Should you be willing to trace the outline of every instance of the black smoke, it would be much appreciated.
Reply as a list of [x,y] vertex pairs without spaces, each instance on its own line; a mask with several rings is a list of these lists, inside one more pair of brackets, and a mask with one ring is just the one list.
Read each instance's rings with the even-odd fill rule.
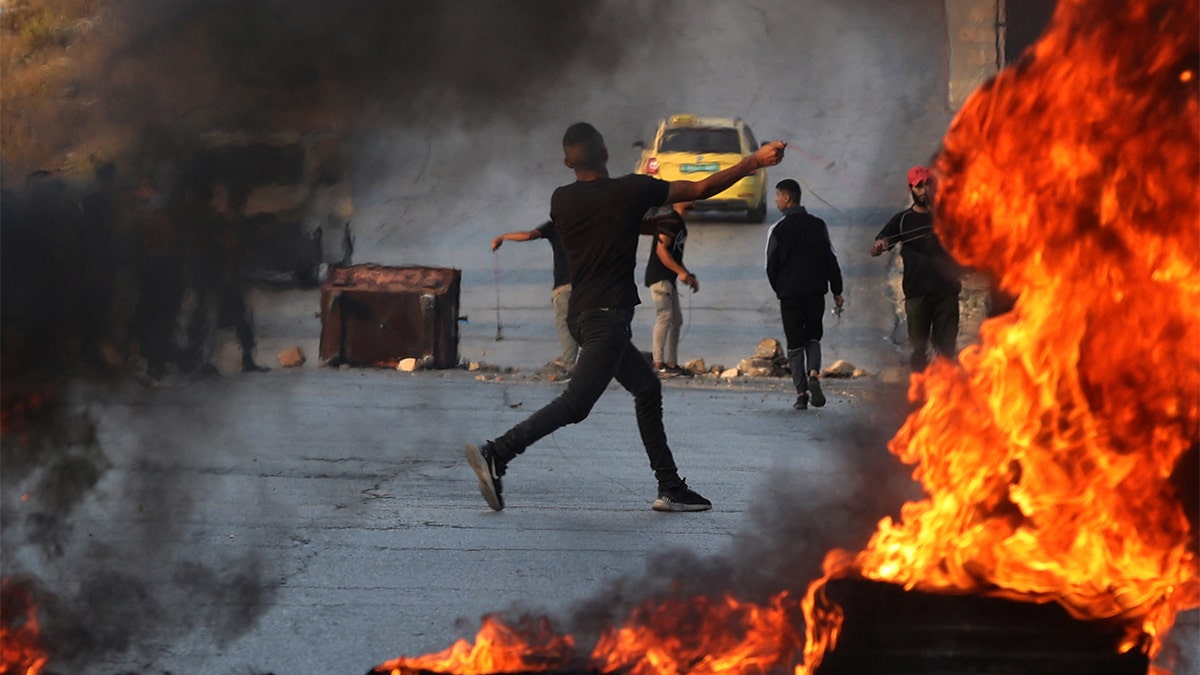
[[[176,527],[198,495],[172,466],[176,453],[149,440],[134,453],[162,466],[154,486],[129,486],[127,507],[156,514],[122,546],[84,541],[72,518],[101,481],[117,480],[86,401],[132,379],[152,387],[173,373],[204,374],[190,335],[178,345],[185,297],[213,297],[213,314],[232,314],[241,338],[247,272],[265,256],[244,233],[256,225],[212,213],[222,175],[195,170],[196,139],[211,131],[249,136],[314,131],[363,139],[380,130],[424,129],[431,124],[476,130],[523,119],[527,100],[569,78],[598,78],[619,65],[631,26],[613,19],[614,9],[601,2],[545,0],[455,3],[366,0],[88,0],[52,2],[8,2],[2,17],[5,86],[0,92],[0,181],[0,361],[4,419],[0,462],[4,485],[4,576],[17,575],[38,592],[46,641],[62,661],[123,652],[150,641],[200,630],[226,644],[246,632],[273,601],[275,570],[256,557],[229,560],[218,569],[172,560],[170,551],[148,551],[158,529]],[[166,582],[142,578],[136,571],[149,554],[177,573]],[[187,597],[204,599],[188,611]]]
[[[5,175],[58,166],[70,152],[124,154],[131,163],[154,161],[170,149],[172,140],[216,128],[250,130],[329,127],[343,133],[381,126],[402,127],[430,122],[479,128],[503,117],[523,115],[522,102],[565,78],[600,77],[621,64],[622,47],[633,27],[613,18],[614,9],[601,2],[538,0],[516,4],[495,0],[464,3],[300,0],[292,3],[279,0],[109,0],[73,25],[74,41],[64,63],[46,72],[54,86],[11,84],[8,96],[21,104],[8,106]],[[23,67],[34,68],[58,53],[46,47],[31,54]],[[17,5],[5,20],[19,24],[24,5]]]

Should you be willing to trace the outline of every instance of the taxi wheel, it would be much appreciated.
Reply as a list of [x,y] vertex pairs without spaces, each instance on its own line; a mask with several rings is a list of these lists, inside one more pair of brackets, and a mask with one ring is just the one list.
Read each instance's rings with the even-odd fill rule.
[[747,211],[746,220],[749,223],[756,223],[760,224],[765,221],[767,208],[765,198],[758,206]]

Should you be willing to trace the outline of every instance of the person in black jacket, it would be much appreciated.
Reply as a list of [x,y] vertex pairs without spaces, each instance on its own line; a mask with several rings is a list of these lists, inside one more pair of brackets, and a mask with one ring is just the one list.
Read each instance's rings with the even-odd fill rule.
[[908,172],[908,186],[913,203],[908,209],[894,215],[876,237],[870,255],[877,256],[901,243],[900,255],[903,261],[902,287],[909,339],[913,350],[910,361],[912,372],[922,372],[929,362],[927,353],[930,343],[939,355],[953,359],[956,355],[956,343],[959,326],[959,303],[962,269],[943,247],[934,230],[933,212],[934,178],[927,168],[915,165]]
[[810,400],[814,406],[821,407],[827,402],[820,386],[821,344],[826,293],[832,291],[839,312],[844,304],[841,270],[824,221],[808,213],[800,203],[802,193],[799,184],[794,179],[784,179],[777,184],[775,202],[784,216],[769,229],[766,253],[766,271],[770,284],[780,302],[781,316],[786,338],[787,357],[797,395],[794,409],[806,409]]

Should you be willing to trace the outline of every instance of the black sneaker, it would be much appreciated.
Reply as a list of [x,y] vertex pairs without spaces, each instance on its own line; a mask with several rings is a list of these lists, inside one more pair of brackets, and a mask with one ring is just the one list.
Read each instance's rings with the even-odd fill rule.
[[792,407],[797,410],[808,410],[808,393],[800,393],[797,397],[795,402]]
[[477,476],[480,491],[487,502],[492,509],[498,511],[504,508],[501,477],[505,472],[506,465],[494,455],[494,445],[490,442],[486,442],[481,448],[473,444],[467,444],[465,450],[466,457]]
[[669,490],[660,487],[657,498],[652,505],[653,510],[665,512],[681,512],[704,511],[712,508],[712,502],[687,487],[686,483],[682,483],[679,487]]
[[816,407],[822,407],[826,404],[826,399],[822,391],[818,377],[815,375],[810,375],[808,379],[808,388],[811,395],[812,404]]
[[671,379],[679,376],[679,373],[673,368],[666,366],[660,366],[655,368],[655,372],[660,379]]

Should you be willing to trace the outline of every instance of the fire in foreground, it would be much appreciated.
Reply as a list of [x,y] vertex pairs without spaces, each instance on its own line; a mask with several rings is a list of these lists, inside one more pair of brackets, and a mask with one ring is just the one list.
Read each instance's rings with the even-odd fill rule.
[[[805,600],[807,640],[798,673],[814,673],[826,649],[835,649],[842,613],[822,593],[830,578],[860,577],[924,591],[991,595],[1034,602],[1058,602],[1076,618],[1116,620],[1128,628],[1121,649],[1155,654],[1179,611],[1200,606],[1194,528],[1169,478],[1183,455],[1197,446],[1200,420],[1200,245],[1196,229],[1200,209],[1200,111],[1197,88],[1198,0],[1061,0],[1050,28],[1025,61],[1003,72],[970,99],[949,130],[937,167],[940,175],[939,229],[957,259],[993,274],[1002,289],[1018,296],[1013,310],[984,324],[981,345],[965,350],[957,363],[939,362],[911,381],[910,397],[918,406],[888,448],[915,470],[929,497],[905,505],[898,520],[885,518],[864,552],[834,552],[826,559],[826,578],[813,583]],[[713,617],[686,628],[710,630],[703,659],[690,652],[690,641],[654,632],[661,627],[639,615],[602,637],[586,667],[602,673],[759,673],[788,666],[795,658],[789,596],[783,591],[768,608],[696,598],[679,601]],[[548,670],[569,664],[568,639],[540,635],[555,657],[500,666],[486,660],[515,645],[494,643],[490,634],[505,627],[488,622],[476,645],[477,660],[396,659],[376,671],[402,674],[418,669],[463,673]],[[750,635],[767,641],[751,647]]]
[[19,579],[5,579],[0,587],[0,674],[27,675],[39,675],[48,660],[48,656],[42,644],[36,604],[32,584]]
[[[830,577],[856,575],[927,591],[972,592],[1060,604],[1080,619],[1120,619],[1129,629],[1121,650],[1142,649],[1154,657],[1179,611],[1200,605],[1195,532],[1170,478],[1182,456],[1197,448],[1200,417],[1200,264],[1200,137],[1197,80],[1200,14],[1196,0],[1127,2],[1061,1],[1051,28],[1027,59],[976,93],[953,122],[938,163],[941,185],[937,211],[947,245],[959,261],[992,273],[1004,290],[1019,295],[1013,310],[984,324],[981,345],[964,350],[957,364],[939,363],[911,382],[910,397],[921,404],[888,447],[910,465],[930,497],[904,506],[898,523],[886,518],[863,553],[830,555],[825,564]],[[836,631],[835,612],[821,610],[819,583],[807,599],[825,620],[810,621],[809,662]]]

